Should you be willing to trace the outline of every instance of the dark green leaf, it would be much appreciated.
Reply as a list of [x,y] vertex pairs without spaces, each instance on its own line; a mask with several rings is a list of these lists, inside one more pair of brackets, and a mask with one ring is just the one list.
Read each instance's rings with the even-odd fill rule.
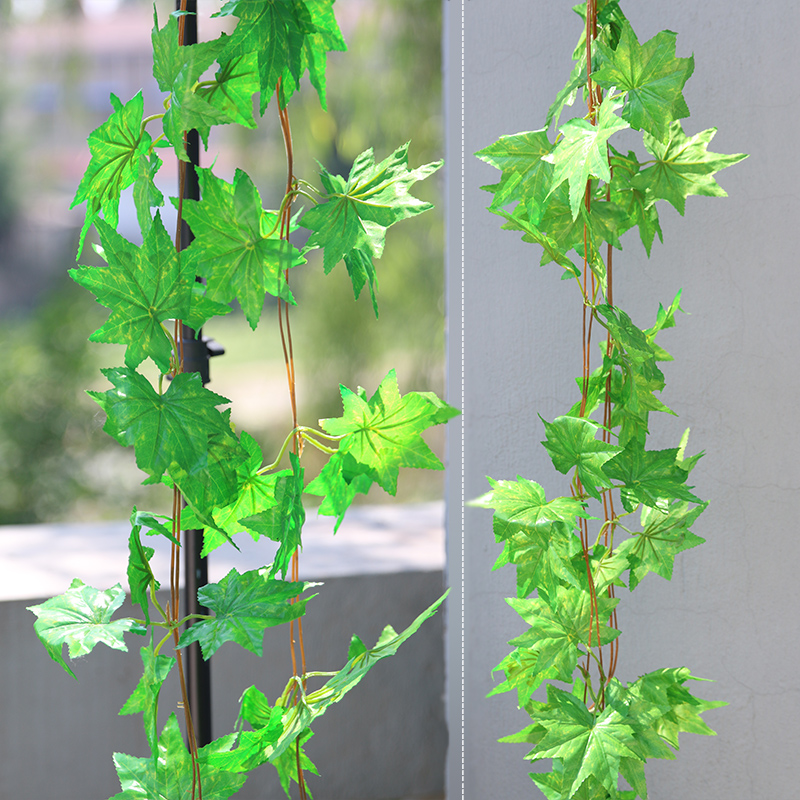
[[150,625],[148,592],[152,583],[157,591],[160,585],[156,580],[149,563],[154,553],[154,549],[142,545],[140,537],[141,526],[134,524],[129,539],[129,558],[127,573],[132,603],[139,604],[142,608],[146,623]]
[[154,222],[147,231],[141,249],[126,240],[104,221],[97,219],[95,225],[99,233],[108,267],[85,267],[70,270],[71,277],[79,284],[93,292],[100,303],[113,311],[103,326],[92,334],[90,341],[126,344],[125,364],[133,369],[150,356],[163,374],[169,372],[173,352],[172,341],[162,323],[169,319],[182,319],[189,314],[194,276],[192,264],[178,254],[157,212]]
[[559,472],[566,474],[575,468],[586,492],[591,496],[600,499],[599,488],[609,488],[611,484],[603,468],[605,463],[621,452],[622,448],[600,441],[595,438],[600,426],[589,419],[563,416],[549,423],[542,420],[546,431],[546,440],[542,443],[549,454],[554,465]]
[[263,650],[263,637],[265,629],[303,616],[308,598],[294,600],[312,584],[301,582],[287,582],[268,578],[265,570],[253,570],[240,575],[234,568],[218,584],[208,584],[198,591],[198,601],[216,614],[213,619],[196,621],[181,635],[178,646],[184,647],[193,642],[199,642],[205,659],[209,659],[224,642],[233,641],[261,657]]

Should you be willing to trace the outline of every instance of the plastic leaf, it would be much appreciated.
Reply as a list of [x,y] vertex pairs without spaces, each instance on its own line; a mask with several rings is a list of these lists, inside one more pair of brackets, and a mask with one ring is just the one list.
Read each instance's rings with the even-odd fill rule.
[[198,170],[203,201],[184,200],[183,215],[196,238],[187,251],[198,273],[207,280],[207,298],[227,304],[235,297],[239,302],[252,329],[257,327],[267,292],[290,303],[295,302],[285,278],[285,270],[306,262],[299,251],[290,243],[278,237],[275,214],[263,211],[259,192],[245,172],[237,170],[232,184],[213,175],[210,169]]
[[688,474],[677,462],[678,449],[669,449],[654,451],[646,451],[638,442],[632,441],[614,458],[602,467],[608,478],[621,482],[620,494],[625,509],[630,512],[640,503],[654,507],[658,506],[660,500],[680,499],[697,503],[702,502],[685,484]]
[[191,473],[198,465],[206,466],[209,437],[215,433],[233,437],[227,417],[216,409],[217,405],[230,402],[226,399],[204,388],[199,373],[181,373],[172,380],[165,394],[158,394],[144,376],[125,367],[101,370],[115,388],[104,392],[89,392],[108,415],[103,429],[124,446],[134,445],[137,466],[157,479],[176,464]]
[[118,212],[120,193],[133,183],[140,171],[140,158],[147,156],[152,140],[149,134],[142,129],[143,109],[143,97],[140,91],[125,105],[112,93],[111,100],[114,111],[107,120],[90,134],[87,141],[91,155],[91,159],[71,204],[72,208],[86,201],[87,205],[86,217],[81,231],[78,249],[78,257],[82,250],[86,232],[101,212],[106,222],[115,228],[119,219]]
[[350,454],[335,452],[330,458],[318,475],[305,488],[306,493],[324,497],[318,509],[320,515],[337,517],[333,533],[336,533],[344,518],[345,513],[358,493],[366,494],[374,482],[371,476],[359,470],[359,465]]
[[648,572],[654,572],[667,580],[671,580],[675,556],[681,552],[703,543],[705,540],[691,532],[690,528],[707,506],[707,502],[697,506],[690,506],[686,501],[673,501],[666,510],[644,507],[642,513],[642,531],[623,541],[617,548],[618,553],[625,556],[631,562],[630,581],[630,590],[634,589]]
[[158,742],[157,721],[158,701],[161,688],[173,666],[176,662],[176,658],[155,653],[151,647],[145,646],[140,649],[144,669],[142,676],[134,691],[120,710],[119,715],[127,715],[139,713],[143,713],[143,721],[145,733],[152,753],[155,759],[158,753]]
[[[547,535],[555,528],[562,537],[571,534],[576,525],[576,517],[590,518],[582,503],[573,497],[559,497],[547,502],[544,489],[537,483],[518,476],[516,481],[496,481],[491,478],[487,478],[492,487],[491,491],[470,502],[469,505],[495,509],[494,531],[499,541],[505,538],[502,529],[503,522],[516,523],[527,528],[538,529]],[[509,526],[510,534],[515,526]]]
[[147,624],[150,624],[149,611],[149,603],[148,592],[152,583],[158,589],[160,584],[156,580],[149,563],[155,552],[153,548],[143,546],[140,537],[141,526],[134,524],[129,539],[129,560],[127,572],[132,603],[140,605],[142,609]]
[[553,758],[561,761],[564,771],[571,779],[568,797],[572,797],[584,781],[592,776],[610,792],[616,789],[620,758],[638,758],[630,746],[633,742],[633,730],[613,707],[607,706],[597,717],[587,710],[586,705],[572,695],[549,684],[548,689],[548,703],[538,710],[535,721],[547,730],[531,759]]
[[[344,386],[340,386],[343,405],[343,417],[319,421],[327,433],[344,436],[339,445],[339,452],[349,454],[389,494],[395,495],[399,467],[443,469],[443,465],[421,437],[420,432],[443,420],[441,401],[434,403],[426,396],[416,392],[400,395],[395,371],[391,370],[370,399],[360,393],[356,394]],[[459,412],[446,405],[448,418]]]
[[272,0],[268,3],[261,0],[228,0],[217,15],[234,15],[240,18],[225,51],[225,56],[236,56],[257,53],[262,115],[281,80],[284,104],[299,85],[303,72],[308,69],[312,85],[317,89],[323,109],[325,106],[325,73],[327,51],[347,49],[332,10],[333,0]]
[[180,257],[161,221],[160,214],[156,214],[155,220],[147,232],[141,249],[128,242],[104,221],[97,219],[96,224],[108,265],[103,267],[84,267],[70,270],[71,277],[82,286],[90,290],[112,313],[103,326],[91,335],[90,341],[126,344],[125,364],[133,369],[150,356],[163,374],[169,372],[172,353],[172,342],[162,324],[166,319],[182,319],[189,314],[194,280],[193,268],[188,259]]
[[351,643],[347,664],[324,684],[319,690],[305,694],[301,693],[296,704],[289,705],[283,713],[283,732],[274,745],[268,759],[273,760],[282,754],[309,725],[316,718],[324,713],[331,705],[340,701],[351,689],[355,687],[371,668],[382,659],[394,655],[402,644],[419,629],[423,622],[434,614],[450,590],[417,617],[405,630],[398,634],[390,625],[386,626],[373,648],[366,648],[357,636],[355,646]]
[[748,156],[744,154],[727,155],[708,152],[707,147],[716,133],[717,128],[711,128],[688,138],[677,121],[670,125],[668,136],[663,143],[645,133],[643,138],[645,147],[655,157],[655,164],[641,171],[631,182],[633,186],[646,193],[649,205],[661,198],[670,202],[680,214],[684,214],[686,196],[695,195],[724,197],[728,194],[723,190],[712,176],[718,171],[737,163]]
[[300,460],[294,453],[290,453],[291,470],[286,470],[277,475],[274,491],[274,502],[272,506],[254,515],[241,519],[242,524],[258,536],[264,536],[281,543],[269,572],[270,578],[280,572],[284,579],[287,574],[293,554],[301,544],[302,527],[305,521],[305,512],[302,501],[304,481],[304,470],[300,465]]
[[[597,597],[598,613],[592,614],[592,599],[588,592],[579,592],[559,586],[550,604],[542,598],[525,599],[507,598],[507,602],[530,626],[528,631],[508,642],[513,646],[527,649],[538,654],[536,669],[544,677],[552,677],[569,682],[580,655],[584,654],[587,646],[605,645],[619,636],[620,632],[607,625],[610,613],[619,600],[605,597]],[[598,643],[597,627],[600,631],[600,642]]]
[[210,658],[225,641],[234,641],[259,656],[263,654],[263,637],[265,629],[297,618],[305,614],[305,604],[309,598],[294,600],[300,593],[313,584],[301,582],[286,582],[267,578],[264,570],[254,570],[240,574],[233,568],[218,584],[209,584],[199,589],[198,594],[199,603],[215,613],[214,619],[196,621],[181,635],[178,646],[184,647],[193,642],[199,642],[204,659]]
[[591,497],[599,498],[598,488],[609,488],[611,484],[603,468],[604,464],[620,452],[622,448],[597,440],[596,436],[599,426],[593,421],[583,418],[561,416],[549,423],[543,421],[546,432],[546,440],[542,443],[549,454],[556,469],[563,474],[567,474],[571,469],[576,468],[584,489]]
[[630,127],[628,123],[614,114],[623,104],[617,100],[610,93],[600,105],[595,126],[585,119],[571,119],[560,127],[563,136],[552,152],[542,158],[554,165],[552,189],[556,188],[566,179],[569,184],[569,198],[573,219],[577,217],[585,195],[587,181],[592,176],[610,183],[611,177],[606,146],[610,136],[620,130]]
[[[119,753],[114,753],[114,763],[120,782],[122,791],[109,800],[187,800],[193,795],[193,776],[191,758],[185,745],[175,714],[171,714],[158,740],[157,758],[139,758]],[[246,776],[218,769],[208,762],[212,754],[229,745],[229,736],[198,749],[200,780],[204,800],[225,800],[238,791],[246,780]]]
[[122,605],[126,594],[119,584],[106,591],[95,589],[75,578],[66,592],[41,604],[27,608],[38,617],[33,628],[52,659],[74,678],[77,678],[64,660],[62,654],[63,645],[68,645],[69,658],[77,658],[90,652],[99,642],[114,649],[128,651],[122,635],[126,632],[142,634],[146,631],[133,619],[112,620],[112,615]]
[[430,163],[413,170],[408,169],[408,143],[406,143],[376,166],[372,149],[363,152],[356,158],[347,181],[322,169],[321,178],[330,198],[306,212],[300,224],[313,232],[309,238],[306,249],[323,247],[323,267],[326,274],[341,260],[347,261],[356,298],[366,279],[369,285],[377,315],[375,270],[366,270],[365,263],[380,257],[383,251],[386,229],[397,222],[428,210],[434,206],[412,196],[409,191],[413,184],[429,176],[441,167],[442,162]]
[[626,20],[617,46],[614,50],[601,41],[596,44],[603,57],[604,63],[593,75],[594,81],[601,86],[608,88],[615,86],[618,90],[628,93],[621,116],[637,129],[642,130],[663,141],[668,135],[669,123],[677,119],[690,116],[682,94],[682,89],[694,70],[694,58],[675,58],[676,34],[670,31],[662,31],[641,46],[630,24]]
[[541,212],[537,213],[549,191],[553,172],[553,165],[541,159],[552,151],[553,146],[548,139],[546,129],[507,136],[503,136],[495,143],[479,151],[474,155],[502,171],[502,175],[499,184],[480,188],[493,192],[494,196],[489,209],[496,210],[512,202],[521,202],[527,210],[529,217],[534,223],[538,223]]

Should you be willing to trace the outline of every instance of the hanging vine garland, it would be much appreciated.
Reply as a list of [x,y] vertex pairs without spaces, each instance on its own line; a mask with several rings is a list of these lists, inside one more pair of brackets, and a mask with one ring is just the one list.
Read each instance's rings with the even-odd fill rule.
[[[706,505],[686,482],[700,456],[686,456],[688,429],[676,448],[646,450],[651,412],[671,412],[656,395],[666,385],[658,363],[672,358],[655,339],[662,330],[673,326],[680,307],[680,291],[668,307],[659,306],[654,326],[640,329],[613,300],[612,250],[626,231],[637,228],[648,257],[656,234],[662,239],[656,202],[666,199],[683,215],[687,195],[726,196],[712,175],[746,156],[708,152],[714,128],[687,137],[679,120],[689,116],[682,89],[695,68],[693,58],[675,57],[676,34],[665,30],[641,45],[616,0],[591,0],[576,8],[584,23],[571,78],[548,111],[545,128],[504,137],[475,154],[503,172],[498,184],[483,187],[494,195],[489,210],[505,218],[503,228],[523,232],[523,240],[543,246],[542,265],[555,262],[578,287],[582,303],[580,397],[565,414],[544,423],[545,447],[557,472],[571,476],[571,495],[547,500],[543,486],[519,476],[516,481],[489,479],[492,489],[472,504],[494,510],[493,531],[503,550],[495,566],[515,565],[518,595],[507,601],[530,627],[509,643],[515,649],[497,665],[506,677],[490,694],[517,690],[519,704],[532,718],[527,728],[500,741],[532,744],[529,760],[553,759],[552,772],[530,774],[548,800],[632,800],[647,797],[644,764],[648,758],[673,758],[680,731],[713,734],[699,714],[722,704],[695,698],[684,685],[695,678],[686,667],[656,670],[625,686],[615,677],[619,655],[616,587],[634,589],[650,571],[670,580],[676,555],[705,541],[690,530]],[[617,132],[630,129],[641,131],[648,160],[617,151],[609,141]],[[596,325],[606,333],[602,364],[592,369],[592,334]],[[581,91],[587,114],[558,124],[563,112]],[[534,692],[546,684],[547,700],[533,700]],[[552,143],[548,135],[552,124],[559,131]]]

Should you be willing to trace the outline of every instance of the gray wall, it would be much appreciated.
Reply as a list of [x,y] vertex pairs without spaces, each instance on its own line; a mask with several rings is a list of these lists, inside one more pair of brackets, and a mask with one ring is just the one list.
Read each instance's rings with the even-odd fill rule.
[[[688,133],[719,127],[711,149],[721,153],[749,152],[751,158],[719,175],[730,198],[689,198],[684,219],[668,207],[661,210],[665,244],[656,243],[651,260],[631,235],[615,258],[615,298],[644,328],[681,287],[687,315],[661,337],[676,361],[666,365],[667,386],[662,399],[681,416],[656,415],[652,447],[674,445],[685,427],[692,428],[691,445],[708,453],[692,475],[699,494],[712,502],[695,529],[708,543],[679,557],[671,584],[653,575],[620,605],[621,649],[619,675],[625,681],[659,667],[684,665],[717,683],[693,685],[699,695],[731,703],[706,715],[718,737],[683,736],[677,761],[655,762],[647,769],[652,800],[797,798],[797,745],[800,740],[800,655],[798,557],[798,418],[793,404],[800,391],[798,363],[798,160],[793,131],[798,118],[797,50],[793,40],[800,18],[796,2],[780,0],[734,8],[722,1],[628,2],[622,4],[642,42],[664,28],[678,32],[678,56],[695,54],[696,69],[684,93],[693,116],[684,124]],[[507,641],[525,627],[502,599],[514,593],[512,569],[490,571],[500,547],[493,542],[489,512],[460,505],[487,490],[484,475],[511,480],[518,474],[542,482],[550,496],[566,489],[538,443],[544,437],[536,412],[549,419],[571,404],[580,363],[579,304],[572,287],[559,281],[557,267],[538,268],[539,249],[500,227],[501,220],[485,210],[490,196],[478,187],[496,181],[500,173],[470,155],[503,135],[543,127],[546,109],[567,78],[580,23],[567,3],[521,0],[446,0],[449,375],[450,403],[464,402],[463,428],[451,424],[447,496],[449,581],[454,585],[448,620],[448,800],[540,796],[528,777],[527,747],[494,742],[527,724],[513,694],[484,699],[493,684],[491,670],[508,651]],[[464,123],[462,131],[462,18]],[[462,140],[464,202],[462,227]]]

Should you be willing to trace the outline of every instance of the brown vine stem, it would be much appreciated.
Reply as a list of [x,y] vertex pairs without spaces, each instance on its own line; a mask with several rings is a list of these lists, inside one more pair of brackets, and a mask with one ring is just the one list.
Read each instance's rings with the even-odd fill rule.
[[[276,89],[276,98],[287,161],[287,182],[286,193],[288,200],[282,207],[280,223],[280,238],[289,241],[291,225],[291,210],[295,178],[293,172],[293,150],[290,124],[287,105],[282,102],[282,83],[279,77]],[[281,339],[286,367],[292,415],[293,429],[298,429],[295,367],[289,313],[289,303],[278,298],[278,316]],[[293,672],[294,676],[306,674],[305,654],[303,636],[302,619],[297,619],[297,643],[295,639],[295,620],[290,621],[290,643]],[[300,736],[295,741],[295,757],[300,800],[306,800],[307,796],[300,752]],[[292,556],[291,573],[292,581],[299,581],[299,552],[297,548]],[[293,451],[299,458],[302,452],[302,438],[298,431],[294,436]],[[301,671],[299,673],[295,648],[295,644],[299,645]],[[288,267],[285,271],[285,281],[289,283],[289,272]],[[303,689],[306,683],[304,678]]]

